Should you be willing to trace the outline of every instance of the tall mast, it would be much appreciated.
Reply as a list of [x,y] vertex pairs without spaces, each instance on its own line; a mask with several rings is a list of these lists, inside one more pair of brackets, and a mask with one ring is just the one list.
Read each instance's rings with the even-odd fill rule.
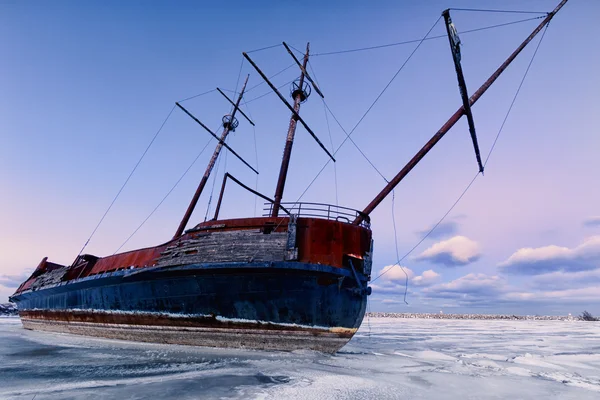
[[294,140],[300,107],[300,104],[306,100],[309,94],[304,87],[305,73],[309,55],[309,43],[307,43],[305,56],[302,63],[301,74],[299,79],[293,83],[293,87],[292,96],[294,100],[293,111],[295,112],[291,115],[280,171],[275,193],[271,217],[277,217],[283,194]]
[[248,81],[249,75],[246,78],[236,103],[235,104],[232,113],[223,117],[223,131],[217,145],[204,174],[180,224],[173,238],[175,239],[181,236],[192,214],[202,192],[206,184],[222,148],[225,144],[225,140],[230,131],[234,131],[237,126],[237,121],[235,118],[236,111],[238,110],[240,102],[242,98]]
[[[383,189],[367,206],[352,223],[359,225],[392,191],[400,182],[442,138],[456,123],[465,113],[465,109],[462,105],[440,129],[415,155],[405,166]],[[569,0],[562,0],[558,6],[551,12],[546,17],[525,40],[507,59],[469,99],[469,104],[472,106],[487,90],[518,55],[531,41],[565,4]]]

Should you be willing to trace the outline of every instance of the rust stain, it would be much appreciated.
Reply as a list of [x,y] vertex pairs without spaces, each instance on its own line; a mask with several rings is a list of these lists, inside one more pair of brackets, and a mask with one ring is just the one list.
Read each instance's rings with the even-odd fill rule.
[[344,328],[340,327],[325,329],[314,328],[290,325],[281,325],[265,322],[252,322],[219,320],[214,316],[183,316],[179,317],[171,315],[143,313],[123,313],[97,312],[73,310],[56,311],[52,310],[25,310],[20,312],[20,317],[25,319],[47,321],[57,321],[71,323],[84,323],[153,326],[168,326],[223,329],[274,331],[290,331],[308,333],[316,336],[329,335],[334,332],[337,337],[350,339],[356,331],[356,328]]

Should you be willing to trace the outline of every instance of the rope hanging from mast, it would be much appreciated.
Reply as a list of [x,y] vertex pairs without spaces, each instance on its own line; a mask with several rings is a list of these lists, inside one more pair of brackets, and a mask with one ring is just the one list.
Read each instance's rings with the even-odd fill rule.
[[[257,143],[256,130],[254,125],[252,125],[253,137],[254,148],[255,154],[255,164],[258,170],[259,166],[258,147]],[[254,217],[256,217],[257,211],[257,201],[260,196],[254,195]],[[257,173],[255,176],[255,186],[254,188],[255,192],[258,192],[259,176]],[[243,99],[245,106],[251,118],[252,118],[252,114],[247,102]]]
[[[335,147],[333,141],[329,119],[327,107],[323,96],[321,99],[323,106],[326,124],[332,152],[335,151]],[[338,186],[337,171],[337,163],[334,163],[333,166],[334,176],[334,180],[335,196],[336,206],[339,206]],[[309,60],[308,65],[311,71],[311,74],[315,77],[315,81],[319,84],[318,79],[310,61]]]

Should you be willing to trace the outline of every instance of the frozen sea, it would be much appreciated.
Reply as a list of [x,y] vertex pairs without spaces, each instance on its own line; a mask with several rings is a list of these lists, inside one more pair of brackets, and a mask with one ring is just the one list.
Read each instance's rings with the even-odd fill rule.
[[166,398],[189,399],[525,399],[600,399],[600,323],[572,321],[490,321],[369,318],[351,342],[335,355],[304,351],[288,353],[225,349],[214,349],[127,342],[24,330],[17,318],[0,318],[0,399],[151,399]]

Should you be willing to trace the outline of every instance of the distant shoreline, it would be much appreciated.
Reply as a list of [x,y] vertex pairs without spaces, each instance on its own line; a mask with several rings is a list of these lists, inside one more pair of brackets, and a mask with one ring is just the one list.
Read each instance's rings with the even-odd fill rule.
[[[464,320],[511,320],[534,321],[578,321],[582,319],[578,316],[571,316],[573,315],[563,316],[524,315],[494,314],[454,314],[432,313],[399,313],[377,312],[370,312],[365,314],[366,317],[375,318],[417,319]],[[18,313],[4,313],[0,312],[0,318],[19,318]]]
[[575,321],[579,320],[579,317],[570,315],[566,316],[552,316],[526,315],[490,314],[455,314],[433,313],[399,313],[377,312],[370,312],[365,315],[372,318],[393,318],[416,319],[437,319],[460,320],[523,320],[556,321]]

